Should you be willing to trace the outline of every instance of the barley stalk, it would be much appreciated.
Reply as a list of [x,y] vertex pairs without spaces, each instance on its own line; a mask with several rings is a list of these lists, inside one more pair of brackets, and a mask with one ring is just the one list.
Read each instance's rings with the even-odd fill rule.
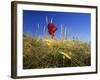
[[51,18],[51,24],[53,22],[53,18]]

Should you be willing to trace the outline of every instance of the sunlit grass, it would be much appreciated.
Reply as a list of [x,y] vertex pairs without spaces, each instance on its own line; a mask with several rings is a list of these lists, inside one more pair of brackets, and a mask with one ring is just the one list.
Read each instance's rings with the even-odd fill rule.
[[59,67],[67,67],[84,66],[90,66],[91,60],[90,61],[91,57],[90,59],[91,54],[90,49],[90,44],[88,43],[76,40],[65,40],[61,39],[57,40],[47,38],[43,38],[39,39],[35,37],[36,38],[26,35],[24,35],[23,42],[24,43],[23,46],[23,67],[24,69],[41,68],[49,68],[54,67],[52,68]]

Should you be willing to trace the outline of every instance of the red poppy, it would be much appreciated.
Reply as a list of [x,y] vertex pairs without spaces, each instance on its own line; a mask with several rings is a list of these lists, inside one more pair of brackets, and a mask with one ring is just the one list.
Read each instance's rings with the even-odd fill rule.
[[51,36],[52,40],[54,37],[54,33],[55,33],[57,29],[55,25],[53,23],[49,23],[48,26],[48,31]]

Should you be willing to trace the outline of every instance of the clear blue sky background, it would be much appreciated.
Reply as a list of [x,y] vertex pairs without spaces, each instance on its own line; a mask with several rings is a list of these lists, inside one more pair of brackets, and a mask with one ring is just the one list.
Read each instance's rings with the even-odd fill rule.
[[[77,37],[81,40],[88,41],[90,41],[91,33],[90,34],[91,30],[91,24],[90,26],[91,15],[87,13],[78,13],[62,12],[57,12],[41,11],[35,11],[27,10],[23,10],[23,32],[26,33],[33,35],[40,36],[42,37],[43,36],[46,34],[48,34],[47,25],[46,20],[46,16],[48,17],[49,23],[51,19],[53,16],[53,22],[56,26],[57,27],[57,31],[55,33],[55,38],[59,38],[60,37],[61,29],[61,25],[62,23],[65,29],[65,26],[68,32],[67,35],[68,38]],[[44,27],[45,25],[46,29],[47,32],[43,32]],[[37,27],[39,23],[40,26],[38,30],[38,27]]]

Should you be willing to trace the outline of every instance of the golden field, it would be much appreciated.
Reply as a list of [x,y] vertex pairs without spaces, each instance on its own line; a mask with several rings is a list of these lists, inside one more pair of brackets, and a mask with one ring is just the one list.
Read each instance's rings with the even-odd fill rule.
[[29,35],[24,35],[23,40],[23,68],[26,69],[43,68],[48,68],[65,67],[69,67],[86,66],[90,66],[91,60],[90,43],[83,42],[78,40],[74,40],[62,39],[56,40],[48,38],[44,37],[46,38],[42,38],[40,39],[35,37],[27,36]]

